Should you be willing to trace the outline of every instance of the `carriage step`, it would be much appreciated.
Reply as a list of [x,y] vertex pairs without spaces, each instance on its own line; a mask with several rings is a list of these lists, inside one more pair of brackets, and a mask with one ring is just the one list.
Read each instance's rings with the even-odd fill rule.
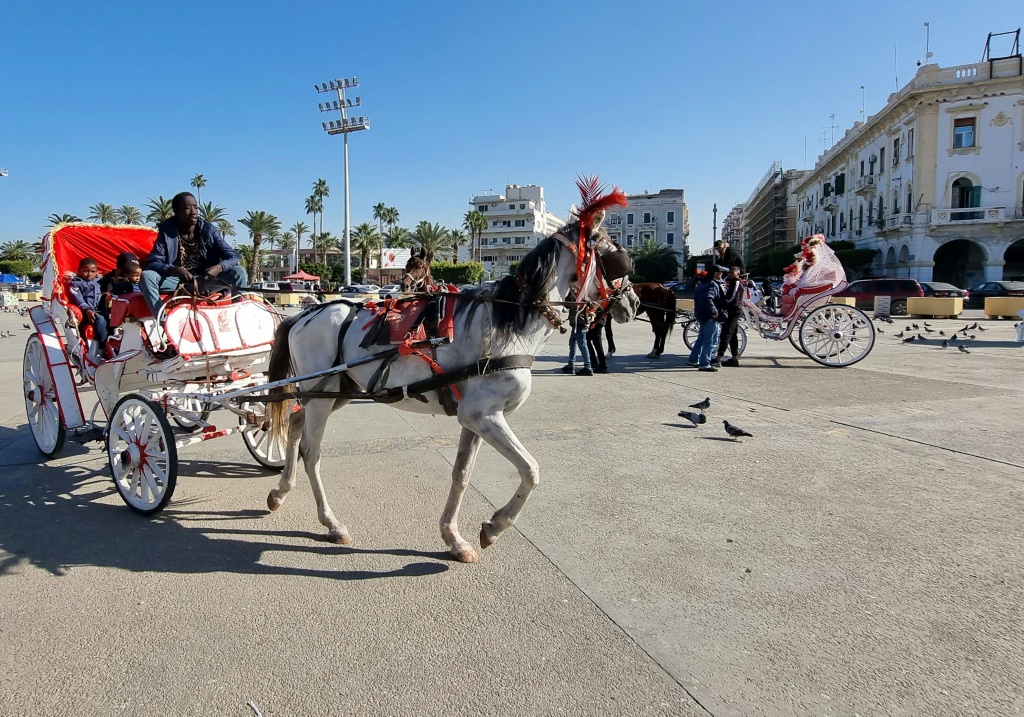
[[780,332],[767,332],[763,335],[765,339],[778,340],[782,334]]

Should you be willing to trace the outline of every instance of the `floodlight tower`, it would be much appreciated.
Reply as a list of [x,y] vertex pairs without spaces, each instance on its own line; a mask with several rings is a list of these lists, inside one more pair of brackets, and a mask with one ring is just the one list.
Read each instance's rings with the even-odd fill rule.
[[344,138],[344,279],[346,286],[351,285],[351,261],[349,187],[349,166],[348,133],[371,128],[366,116],[349,116],[347,111],[361,106],[361,98],[357,96],[354,102],[346,97],[346,90],[358,87],[358,77],[333,80],[315,87],[317,94],[336,93],[338,99],[319,104],[320,112],[340,112],[341,116],[340,122],[333,120],[321,123],[323,128],[330,136],[341,134]]

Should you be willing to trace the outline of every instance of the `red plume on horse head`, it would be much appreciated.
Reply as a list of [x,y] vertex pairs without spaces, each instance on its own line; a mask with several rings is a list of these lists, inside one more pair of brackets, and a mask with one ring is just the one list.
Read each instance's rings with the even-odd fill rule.
[[576,214],[582,226],[586,226],[588,231],[594,228],[593,221],[598,212],[604,212],[612,206],[628,206],[627,196],[614,184],[610,192],[606,192],[606,185],[602,184],[597,176],[580,176],[575,180],[581,195],[581,205]]

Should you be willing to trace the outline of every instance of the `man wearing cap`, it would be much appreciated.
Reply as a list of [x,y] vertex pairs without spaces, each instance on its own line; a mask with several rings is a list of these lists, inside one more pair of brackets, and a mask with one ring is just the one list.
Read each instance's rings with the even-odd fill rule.
[[724,240],[717,240],[714,244],[714,250],[717,260],[717,264],[723,267],[726,272],[733,267],[739,267],[741,275],[746,273],[744,261],[738,252],[732,249],[729,242]]

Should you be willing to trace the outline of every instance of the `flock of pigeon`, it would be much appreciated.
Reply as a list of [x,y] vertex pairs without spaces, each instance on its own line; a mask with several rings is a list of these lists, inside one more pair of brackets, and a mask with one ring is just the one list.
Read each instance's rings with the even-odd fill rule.
[[[916,323],[912,323],[894,337],[906,344],[917,342],[923,344],[941,339],[941,348],[946,349],[960,337],[961,341],[969,339],[976,340],[977,335],[969,332],[976,331],[983,332],[989,330],[975,322],[971,325],[967,325],[948,336],[943,330],[935,331],[928,322],[924,322],[920,326]],[[971,353],[970,349],[963,343],[958,343],[957,348],[959,352],[967,354]],[[922,335],[922,330],[927,334],[938,334],[934,337]],[[887,319],[888,324],[894,323],[891,319]],[[885,333],[880,330],[875,329],[879,333]]]
[[[706,423],[706,416],[704,411],[711,407],[711,401],[710,397],[706,397],[703,401],[690,405],[689,408],[698,410],[700,412],[688,411],[679,411],[678,416],[686,419],[696,426]],[[724,427],[727,434],[734,440],[743,437],[754,437],[750,433],[738,427],[731,424],[726,420],[723,420]]]

